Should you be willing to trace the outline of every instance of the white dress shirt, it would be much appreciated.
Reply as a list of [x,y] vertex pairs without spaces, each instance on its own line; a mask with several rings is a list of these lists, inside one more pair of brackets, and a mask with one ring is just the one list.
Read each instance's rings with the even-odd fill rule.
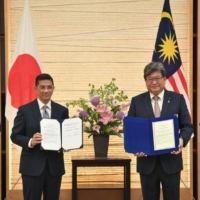
[[[162,108],[162,107],[164,99],[164,89],[160,94],[156,95],[159,97],[158,102],[160,109],[161,112]],[[155,95],[151,93],[150,94],[151,102],[153,110],[155,111],[155,107],[154,109],[155,105],[155,100],[153,98]]]
[[[38,103],[41,115],[42,117],[44,110],[44,108],[43,108],[45,104],[40,101],[38,97],[37,99]],[[46,110],[48,113],[51,119],[51,100],[45,105],[47,106]],[[31,145],[32,137],[29,141],[28,146],[29,148],[33,148]]]

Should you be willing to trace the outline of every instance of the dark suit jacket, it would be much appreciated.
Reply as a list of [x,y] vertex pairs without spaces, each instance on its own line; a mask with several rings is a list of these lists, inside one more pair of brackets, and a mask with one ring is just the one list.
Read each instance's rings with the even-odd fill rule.
[[[174,114],[178,114],[178,118],[180,133],[184,141],[184,147],[190,139],[193,132],[193,126],[190,122],[190,118],[188,110],[183,95],[173,92],[165,90],[164,95],[164,99],[161,112],[161,116],[165,116]],[[155,118],[152,106],[149,92],[144,93],[132,98],[131,104],[129,109],[128,116],[138,117],[145,118]],[[164,170],[168,174],[172,174],[181,171],[183,168],[182,157],[182,153],[177,155],[165,154],[159,156]],[[148,156],[146,157],[141,157],[137,158],[137,172],[144,174],[149,174],[153,171],[156,162],[157,156]]]
[[[40,144],[38,144],[32,148],[28,148],[29,141],[33,136],[36,132],[40,132],[40,120],[42,119],[37,100],[34,101],[20,107],[19,107],[17,115],[14,121],[14,124],[10,138],[11,138],[12,142],[22,147],[21,157],[20,158],[20,167],[19,172],[25,175],[33,176],[37,176],[41,174],[45,168],[46,162],[48,162],[50,171],[52,175],[57,176],[62,176],[65,172],[63,154],[63,152],[51,151],[40,150]],[[51,119],[64,119],[68,118],[68,110],[67,108],[56,103],[51,100]]]

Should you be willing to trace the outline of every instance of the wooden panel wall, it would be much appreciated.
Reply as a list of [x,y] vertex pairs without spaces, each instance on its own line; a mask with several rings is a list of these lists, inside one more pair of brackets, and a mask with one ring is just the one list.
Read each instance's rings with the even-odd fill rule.
[[[2,143],[1,145],[2,141],[1,128],[1,95],[0,98],[0,174],[2,174],[2,159],[3,155],[2,148]],[[2,180],[0,177],[0,198],[2,194],[1,187],[2,189]],[[0,42],[0,57],[1,55],[1,41]],[[1,81],[0,83],[0,95],[1,93]],[[0,70],[1,72],[1,67],[2,67],[0,62]],[[1,37],[0,39],[1,40]]]
[[[116,83],[120,89],[125,91],[129,98],[127,104],[131,99],[131,97],[147,90],[143,78],[143,69],[145,65],[151,61],[156,37],[164,1],[152,0],[151,1],[145,0],[120,0],[122,1],[110,0],[109,1],[101,0],[30,0],[32,17],[36,38],[44,72],[49,73],[54,77],[55,85],[54,100],[63,105],[68,101],[75,100],[81,97],[88,98],[88,84],[92,83],[98,86],[109,82],[112,78],[116,78]],[[189,88],[189,93],[191,90],[191,43],[190,36],[191,24],[190,17],[191,13],[189,0],[178,0],[170,2],[177,37],[182,60]],[[12,55],[16,41],[24,3],[24,0],[8,0],[6,13],[7,17],[7,70],[11,62]],[[63,178],[62,189],[71,189],[71,156],[78,155],[93,155],[93,147],[92,138],[88,139],[85,133],[84,140],[84,148],[79,150],[75,150],[65,154],[66,173]],[[10,141],[8,132],[7,135],[7,141],[9,145],[9,160],[8,189],[10,190],[20,176],[18,173],[19,159],[19,152],[14,145]],[[182,179],[189,188],[192,187],[190,177],[191,173],[190,162],[190,145],[183,150],[184,158],[184,169],[182,173]],[[121,156],[126,155],[123,148],[123,139],[114,136],[110,138],[109,155],[116,156]],[[139,177],[136,171],[135,156],[128,154],[132,158],[131,167],[131,188],[140,188]],[[86,175],[92,178],[97,179],[101,178],[91,175],[96,173],[95,170],[85,170],[79,172],[80,177]],[[118,177],[122,173],[121,169],[114,169],[113,173],[109,174],[117,183]],[[15,189],[21,189],[21,180],[15,187]],[[76,113],[76,109],[70,109],[71,116]],[[107,170],[101,168],[101,174],[107,174]],[[181,182],[181,188],[185,187]]]
[[[197,123],[196,132],[199,134],[200,132],[200,69],[199,71],[200,65],[200,28],[199,24],[200,20],[200,5],[198,1],[197,6],[198,4],[198,9],[197,14],[198,12],[197,19],[198,24],[197,27],[198,27],[197,32],[197,64]],[[200,170],[200,139],[199,135],[197,137],[197,169],[199,173]],[[198,181],[197,195],[197,199],[200,199],[200,185]],[[197,174],[197,180],[200,180],[200,173]]]

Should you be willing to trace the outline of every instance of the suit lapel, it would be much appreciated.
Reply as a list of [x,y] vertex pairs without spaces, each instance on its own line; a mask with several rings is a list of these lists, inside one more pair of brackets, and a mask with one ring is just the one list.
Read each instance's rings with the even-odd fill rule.
[[147,113],[149,113],[150,117],[150,118],[154,118],[154,116],[155,118],[154,113],[151,101],[150,93],[148,92],[146,92],[144,98],[144,103],[145,101],[144,106],[146,114]]
[[40,120],[42,117],[40,112],[39,107],[37,100],[37,99],[33,101],[31,105],[31,109],[34,117],[36,120],[37,122],[39,118]]
[[171,93],[169,91],[165,90],[164,94],[164,98],[161,112],[161,116],[165,116],[166,114],[165,115],[166,112],[169,108],[170,103],[172,96],[171,98]]
[[52,100],[51,103],[51,118],[53,119],[57,119],[58,117],[57,118],[58,114],[58,110],[56,109],[56,105]]

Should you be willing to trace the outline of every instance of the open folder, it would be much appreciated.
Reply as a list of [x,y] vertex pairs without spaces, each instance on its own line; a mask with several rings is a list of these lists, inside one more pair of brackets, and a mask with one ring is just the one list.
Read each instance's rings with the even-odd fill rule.
[[178,117],[175,115],[169,115],[171,116],[166,116],[162,117],[149,119],[133,117],[125,117],[123,121],[124,131],[124,148],[126,152],[131,153],[138,153],[142,152],[146,154],[147,155],[157,155],[161,154],[170,153],[173,151],[178,151],[179,139],[179,134]]
[[40,132],[42,135],[41,149],[46,150],[53,150],[58,151],[62,149],[68,150],[82,148],[83,146],[83,130],[82,119],[78,118],[62,119],[45,119],[43,118],[40,122]]

